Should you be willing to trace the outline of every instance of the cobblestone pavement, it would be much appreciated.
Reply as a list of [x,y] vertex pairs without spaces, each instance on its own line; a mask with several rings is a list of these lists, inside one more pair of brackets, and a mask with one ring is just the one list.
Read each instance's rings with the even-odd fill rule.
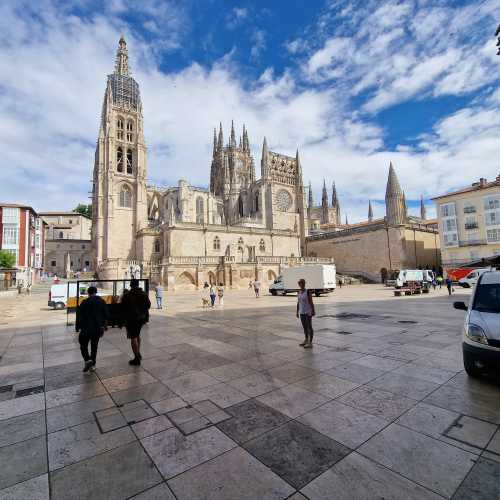
[[130,349],[123,331],[111,328],[100,343],[97,372],[84,374],[74,328],[65,326],[65,312],[47,310],[44,293],[27,297],[0,297],[0,311],[10,311],[0,319],[0,499],[68,499],[211,499],[215,500],[268,499],[495,499],[500,498],[500,387],[486,380],[470,380],[462,370],[460,332],[463,313],[452,308],[452,299],[438,291],[427,297],[391,297],[390,291],[374,285],[340,289],[330,297],[318,298],[314,349],[299,348],[300,327],[294,315],[294,297],[265,297],[255,300],[247,290],[226,293],[224,309],[202,310],[197,292],[168,296],[168,312],[153,312],[143,335],[143,366],[129,366]]

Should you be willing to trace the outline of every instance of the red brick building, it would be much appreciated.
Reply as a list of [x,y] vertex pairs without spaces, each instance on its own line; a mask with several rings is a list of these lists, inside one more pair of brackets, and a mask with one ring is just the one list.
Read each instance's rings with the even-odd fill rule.
[[18,270],[17,275],[17,280],[21,280],[25,283],[31,283],[39,279],[43,270],[43,265],[45,249],[45,238],[46,224],[33,208],[25,205],[6,203],[0,203],[0,249],[8,252],[14,255],[16,259],[15,266]]

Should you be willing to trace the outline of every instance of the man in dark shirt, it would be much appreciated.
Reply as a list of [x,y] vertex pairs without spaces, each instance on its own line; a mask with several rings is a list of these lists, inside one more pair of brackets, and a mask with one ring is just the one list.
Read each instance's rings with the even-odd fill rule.
[[[98,343],[106,328],[106,324],[108,317],[107,307],[105,301],[97,295],[97,287],[91,286],[87,289],[88,298],[79,305],[76,316],[76,331],[80,332],[79,339],[81,353],[85,363],[84,372],[92,371],[95,369]],[[91,347],[91,353],[89,356],[88,345],[90,341]]]
[[134,359],[128,362],[132,365],[140,365],[142,357],[140,353],[140,345],[141,343],[140,334],[142,326],[148,321],[149,311],[151,304],[148,296],[139,286],[139,281],[133,278],[130,283],[130,290],[123,294],[122,301],[122,309],[124,316],[127,336],[131,341],[131,345],[134,355]]

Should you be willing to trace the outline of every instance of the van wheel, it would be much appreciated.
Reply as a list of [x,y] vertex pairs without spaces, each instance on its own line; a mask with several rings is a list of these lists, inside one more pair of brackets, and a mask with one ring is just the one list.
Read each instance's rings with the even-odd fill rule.
[[276,290],[271,290],[271,294],[272,296],[276,296],[277,294]]
[[61,310],[65,308],[65,307],[64,303],[60,302],[59,302],[55,304],[55,309],[57,310]]
[[320,293],[317,291],[316,290],[315,295],[316,297],[320,297]]
[[463,356],[463,360],[464,368],[466,372],[470,377],[477,378],[481,376],[482,371],[475,364],[474,358],[470,357],[465,354]]

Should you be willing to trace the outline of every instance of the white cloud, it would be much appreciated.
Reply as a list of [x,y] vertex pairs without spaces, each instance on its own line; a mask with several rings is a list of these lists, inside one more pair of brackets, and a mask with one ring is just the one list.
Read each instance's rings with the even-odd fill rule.
[[262,30],[257,29],[253,31],[253,32],[250,38],[252,43],[251,54],[251,58],[254,60],[258,58],[262,51],[266,50],[266,33]]
[[[181,174],[197,185],[208,185],[213,127],[222,121],[227,135],[232,118],[239,130],[244,122],[248,128],[256,165],[258,169],[262,139],[266,134],[271,149],[292,155],[300,148],[305,182],[312,181],[317,201],[323,177],[336,181],[344,214],[353,222],[366,217],[368,200],[372,200],[376,217],[382,216],[388,163],[393,160],[408,200],[418,200],[422,192],[426,198],[471,182],[480,176],[491,178],[497,176],[500,153],[500,98],[490,89],[488,101],[475,102],[440,121],[415,147],[406,145],[387,150],[384,145],[384,131],[373,120],[352,109],[341,87],[336,85],[305,86],[293,66],[278,76],[271,66],[253,83],[243,80],[231,52],[208,68],[192,63],[181,70],[167,74],[160,69],[156,58],[157,40],[146,42],[130,34],[127,24],[117,17],[101,16],[80,19],[62,14],[47,3],[41,20],[36,21],[2,4],[0,11],[0,146],[4,154],[0,175],[0,200],[26,202],[41,210],[72,208],[88,196],[101,108],[107,74],[112,72],[117,41],[123,29],[128,42],[132,71],[141,88],[144,110],[149,176],[152,183],[175,184]],[[442,83],[441,73],[451,74],[449,65],[460,49],[452,47],[419,60],[411,51],[404,54],[396,52],[372,66],[365,78],[354,78],[363,90],[376,85],[379,79],[401,97],[405,91],[418,92],[428,84],[426,79],[429,74]],[[350,69],[345,63],[350,53],[355,61],[366,56],[351,50],[352,41],[338,42],[349,38],[340,36],[312,63],[317,72]],[[395,26],[389,25],[386,38],[376,48],[384,53],[397,39],[401,13],[394,13]],[[374,29],[387,24],[380,11]],[[175,32],[170,40],[177,44],[183,35]],[[119,12],[120,3],[116,1],[113,8]],[[337,52],[343,42],[345,50]]]
[[247,8],[241,7],[234,7],[231,12],[227,14],[226,19],[226,28],[230,30],[234,30],[244,22],[247,18],[249,13]]

